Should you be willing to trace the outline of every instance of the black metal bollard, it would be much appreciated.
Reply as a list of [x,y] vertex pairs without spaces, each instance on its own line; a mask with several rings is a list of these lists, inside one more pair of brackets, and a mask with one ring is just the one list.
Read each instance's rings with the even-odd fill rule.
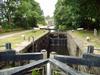
[[93,53],[94,51],[94,46],[90,45],[89,45],[87,49],[87,53]]
[[11,47],[11,43],[6,43],[5,46],[7,50],[11,50],[12,48]]

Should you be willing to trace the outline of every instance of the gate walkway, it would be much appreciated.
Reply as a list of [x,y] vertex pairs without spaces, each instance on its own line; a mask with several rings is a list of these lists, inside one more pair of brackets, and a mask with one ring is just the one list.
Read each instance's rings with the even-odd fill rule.
[[[3,61],[7,62],[6,61],[8,62],[9,60],[10,62],[13,61],[13,62],[20,61],[20,62],[24,60],[24,61],[28,61],[29,62],[25,65],[22,65],[20,66],[7,69],[0,70],[0,75],[28,75],[26,74],[31,75],[33,69],[36,68],[42,68],[41,75],[54,75],[56,69],[58,72],[59,73],[65,73],[67,75],[96,75],[94,74],[90,74],[78,71],[68,65],[68,64],[73,65],[84,65],[88,67],[100,67],[100,55],[97,55],[89,53],[83,55],[83,57],[76,57],[63,55],[59,55],[54,52],[51,52],[50,56],[51,57],[47,58],[47,54],[46,50],[42,50],[41,52],[35,53],[19,53],[17,54],[13,51],[9,51],[0,53],[0,59],[1,57],[0,61],[2,62]],[[14,63],[13,63],[14,65],[16,64]]]

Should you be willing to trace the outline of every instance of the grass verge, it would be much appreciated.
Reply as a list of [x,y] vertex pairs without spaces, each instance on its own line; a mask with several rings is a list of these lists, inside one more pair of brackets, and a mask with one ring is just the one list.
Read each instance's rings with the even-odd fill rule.
[[[26,41],[30,38],[29,37],[34,37],[35,39],[46,33],[48,31],[42,30],[31,30],[33,31],[23,33],[23,34],[20,34],[9,37],[8,38],[0,39],[0,46],[5,45],[5,43],[11,42],[10,43],[12,44],[12,48],[18,47],[16,46],[22,42]],[[0,50],[4,50],[5,47],[0,47]],[[24,38],[22,36],[23,35],[25,36],[25,41]],[[31,39],[32,39],[33,38],[31,38]]]

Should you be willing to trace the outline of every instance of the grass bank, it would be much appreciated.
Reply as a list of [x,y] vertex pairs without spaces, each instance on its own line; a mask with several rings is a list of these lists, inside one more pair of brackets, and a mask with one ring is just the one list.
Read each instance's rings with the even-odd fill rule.
[[[71,33],[71,35],[78,39],[81,39],[82,43],[83,41],[83,46],[85,43],[85,46],[87,41],[87,45],[90,44],[94,46],[96,48],[100,48],[100,31],[98,31],[98,35],[96,36],[94,36],[94,32],[93,31],[89,31],[84,30],[80,31],[75,31]],[[88,42],[86,39],[86,37],[90,37],[90,41]],[[95,51],[96,53],[100,53],[100,51]]]
[[[13,36],[7,38],[1,39],[0,40],[0,46],[5,45],[5,43],[11,42],[10,43],[12,44],[12,48],[14,48],[18,46],[18,44],[19,44],[24,41],[28,41],[29,40],[29,36],[31,40],[33,36],[35,39],[46,33],[48,31],[42,30],[31,30],[30,32],[26,32],[22,34],[17,34]],[[0,47],[0,50],[4,50],[6,48],[4,47]],[[25,36],[25,40],[24,37],[23,36]]]

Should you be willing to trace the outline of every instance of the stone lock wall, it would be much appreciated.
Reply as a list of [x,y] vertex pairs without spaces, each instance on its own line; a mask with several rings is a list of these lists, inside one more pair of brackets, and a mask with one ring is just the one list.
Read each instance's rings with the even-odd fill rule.
[[81,57],[82,53],[83,53],[82,50],[77,44],[73,38],[68,32],[67,35],[67,46],[70,56],[76,56]]
[[[67,34],[67,46],[69,53],[70,56],[73,56],[82,57],[83,55],[86,51],[86,49],[83,45],[82,41],[81,41],[78,39],[74,39],[74,37],[68,33]],[[73,65],[73,68],[78,70],[79,71],[80,71],[93,74],[94,75],[100,75],[100,68],[95,67],[91,67],[79,65]]]

